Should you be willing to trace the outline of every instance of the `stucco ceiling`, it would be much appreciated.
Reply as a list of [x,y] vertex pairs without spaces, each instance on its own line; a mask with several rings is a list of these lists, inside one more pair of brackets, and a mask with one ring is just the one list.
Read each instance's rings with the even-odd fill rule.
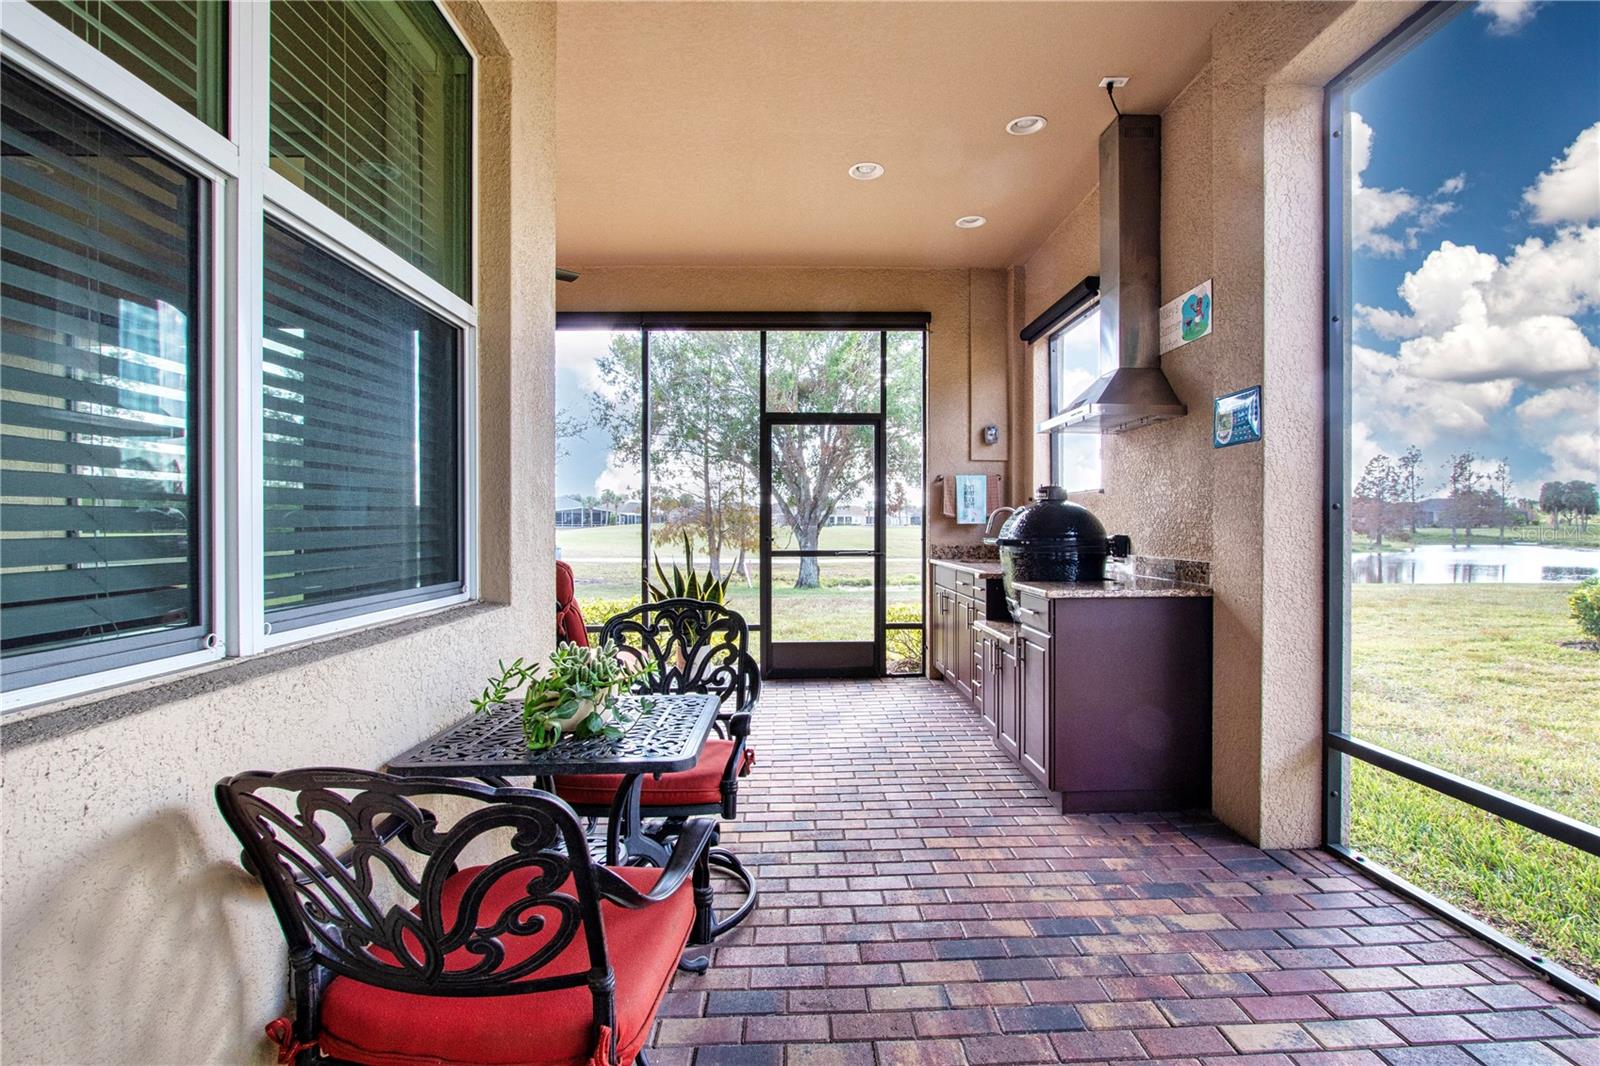
[[[1098,81],[1103,74],[1132,76],[1117,98],[1124,112],[1159,111],[1194,77],[1209,52],[1209,32],[1225,3],[1085,2],[567,2],[557,6],[557,247],[562,265],[745,265],[1004,266],[1023,259],[1095,184],[1097,135],[1113,115]],[[1050,120],[1044,132],[1021,138],[1003,132],[1008,119],[1040,113]],[[879,162],[887,173],[873,182],[851,180],[846,168],[859,161]],[[973,213],[988,217],[986,227],[960,231],[953,220]]]

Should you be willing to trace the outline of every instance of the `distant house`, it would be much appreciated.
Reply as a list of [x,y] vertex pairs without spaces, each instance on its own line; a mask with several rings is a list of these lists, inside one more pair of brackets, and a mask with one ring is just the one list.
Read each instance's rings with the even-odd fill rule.
[[1434,498],[1420,501],[1416,505],[1416,524],[1420,527],[1436,528],[1447,524],[1451,501],[1444,498]]
[[586,508],[577,497],[569,495],[557,496],[555,511],[555,524],[557,528],[579,528],[600,523],[595,518],[597,509]]
[[555,511],[557,528],[581,528],[612,525],[638,525],[641,520],[642,509],[639,501],[629,501],[617,506],[601,503],[587,508],[577,496],[565,495],[557,498]]

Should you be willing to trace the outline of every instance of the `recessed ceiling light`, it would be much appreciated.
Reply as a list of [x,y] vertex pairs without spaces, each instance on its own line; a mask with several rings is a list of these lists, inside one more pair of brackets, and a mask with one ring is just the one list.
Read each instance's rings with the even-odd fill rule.
[[848,169],[849,176],[857,180],[868,181],[882,177],[885,171],[883,166],[875,162],[858,162]]
[[1028,115],[1015,118],[1006,124],[1006,131],[1010,134],[1018,136],[1026,136],[1040,132],[1047,124],[1046,118],[1038,115]]
[[972,229],[980,227],[986,224],[987,220],[984,216],[978,215],[970,215],[959,218],[955,221],[955,225],[959,228],[968,229]]

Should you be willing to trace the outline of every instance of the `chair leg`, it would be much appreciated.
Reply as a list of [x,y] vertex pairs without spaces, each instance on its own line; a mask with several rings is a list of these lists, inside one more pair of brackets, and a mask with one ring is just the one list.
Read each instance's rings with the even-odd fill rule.
[[641,1048],[638,1052],[635,1061],[635,1066],[649,1066],[649,1062],[646,1053],[645,1049]]
[[721,847],[709,848],[709,863],[742,884],[745,891],[745,898],[733,913],[713,924],[710,935],[713,940],[734,928],[752,913],[758,900],[758,891],[755,875],[731,852]]

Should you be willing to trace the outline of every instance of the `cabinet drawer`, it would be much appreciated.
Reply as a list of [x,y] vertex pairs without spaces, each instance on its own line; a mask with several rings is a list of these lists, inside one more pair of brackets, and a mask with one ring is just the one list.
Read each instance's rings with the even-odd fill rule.
[[1049,631],[1050,608],[1048,599],[1038,594],[1026,591],[1018,591],[1017,621],[1021,624],[1030,626],[1041,631]]
[[935,587],[954,589],[956,584],[955,579],[956,575],[954,569],[934,563],[932,569]]

